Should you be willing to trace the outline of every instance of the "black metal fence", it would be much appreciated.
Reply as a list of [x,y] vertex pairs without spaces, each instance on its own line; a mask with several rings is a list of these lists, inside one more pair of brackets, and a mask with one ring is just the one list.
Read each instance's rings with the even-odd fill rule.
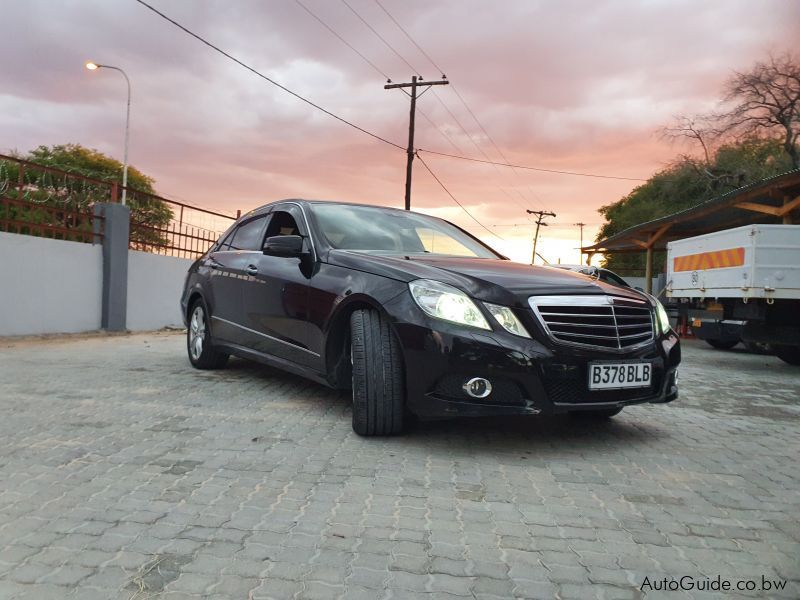
[[[122,188],[115,182],[104,181],[23,160],[16,157],[0,154],[0,231],[82,242],[96,241],[102,236],[101,217],[94,215],[94,203],[119,202]],[[203,254],[236,217],[136,190],[129,187],[126,191],[126,203],[131,208],[130,248],[158,254],[188,258],[195,258]]]

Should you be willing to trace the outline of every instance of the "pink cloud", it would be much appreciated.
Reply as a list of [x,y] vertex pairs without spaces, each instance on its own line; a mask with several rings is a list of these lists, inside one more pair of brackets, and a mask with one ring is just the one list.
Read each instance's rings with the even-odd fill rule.
[[[135,3],[86,2],[79,5],[35,0],[4,9],[5,25],[27,35],[0,37],[4,60],[0,66],[0,147],[26,150],[40,144],[79,142],[120,157],[124,111],[124,84],[116,73],[83,71],[87,58],[124,67],[133,82],[131,161],[155,177],[159,191],[220,210],[248,209],[276,198],[305,196],[402,205],[405,154],[379,143],[314,110],[215,53]],[[770,49],[784,49],[794,44],[800,5],[791,0],[710,2],[535,3],[522,0],[493,4],[476,1],[406,2],[382,0],[448,75],[510,161],[556,169],[646,178],[678,152],[652,134],[675,113],[704,111],[716,101],[722,81],[733,68],[746,68]],[[407,134],[408,100],[402,93],[383,90],[383,79],[293,2],[153,1],[157,7],[262,71],[340,115],[404,146]],[[600,223],[596,210],[630,192],[636,182],[592,179],[499,168],[424,155],[428,163],[457,197],[491,227],[502,230],[522,248],[526,206],[556,210],[563,224],[548,230],[547,236],[578,241],[572,222]],[[343,5],[319,0],[304,0],[309,7],[394,79],[405,79],[413,73]],[[483,158],[473,141],[493,160],[500,157],[450,88],[436,91],[469,132],[466,136],[432,94],[421,97],[419,106],[466,154]],[[351,4],[427,78],[440,76],[371,0],[351,0]],[[414,173],[414,205],[425,211],[437,211],[470,228],[474,226],[418,163]],[[452,152],[454,147],[419,116],[416,146]]]

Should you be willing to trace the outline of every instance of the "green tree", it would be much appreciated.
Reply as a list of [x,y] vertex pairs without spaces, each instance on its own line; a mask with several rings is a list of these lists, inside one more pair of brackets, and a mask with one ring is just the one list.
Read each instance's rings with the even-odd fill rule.
[[[79,144],[64,144],[66,145],[40,146],[30,152],[22,158],[41,165],[58,169],[79,175],[108,182],[116,182],[121,186],[123,167],[122,163],[96,150],[87,148]],[[128,174],[128,187],[150,194],[155,194],[153,179],[139,171],[136,167],[129,165]]]
[[[780,56],[769,55],[768,60],[756,62],[748,72],[733,72],[725,84],[720,109],[711,113],[692,116],[678,116],[671,125],[662,130],[662,136],[669,139],[689,141],[696,147],[698,155],[682,154],[667,168],[657,173],[622,199],[598,210],[607,219],[596,237],[599,241],[630,227],[685,209],[747,184],[800,167],[800,151],[797,146],[800,135],[800,62],[796,56],[787,53]],[[605,266],[623,273],[641,275],[644,271],[644,255],[637,253],[606,256]],[[663,265],[664,253],[656,253],[655,266]]]
[[[778,139],[751,137],[723,145],[702,158],[680,157],[669,167],[657,173],[617,202],[601,207],[598,212],[607,219],[596,237],[599,242],[628,228],[693,206],[747,184],[791,170],[791,159]],[[603,265],[622,274],[639,275],[644,274],[644,256],[640,253],[630,254],[609,254]],[[655,266],[663,265],[664,253],[656,253]]]
[[[52,208],[62,208],[66,211],[84,213],[90,211],[93,203],[110,201],[109,186],[26,167],[24,171],[24,189],[16,191],[25,199],[35,203],[39,208],[14,208],[14,218],[34,223],[53,224],[47,221],[57,220],[60,226],[82,230],[88,227],[87,222],[69,218],[53,212]],[[40,146],[26,154],[16,157],[44,166],[108,183],[115,182],[121,186],[123,165],[118,161],[96,150],[76,144],[65,145]],[[129,166],[127,203],[131,210],[132,227],[131,232],[132,245],[139,248],[164,242],[164,238],[156,229],[168,226],[174,215],[167,204],[151,195],[155,194],[154,180],[134,167]],[[0,165],[0,188],[5,188],[6,193],[11,193],[19,176],[18,164],[5,160]],[[34,227],[29,233],[37,234]]]

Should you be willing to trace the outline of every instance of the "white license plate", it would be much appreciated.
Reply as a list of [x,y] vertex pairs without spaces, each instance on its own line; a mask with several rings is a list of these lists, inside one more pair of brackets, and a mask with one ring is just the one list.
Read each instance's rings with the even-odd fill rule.
[[588,386],[590,390],[605,389],[614,389],[648,387],[651,383],[652,369],[651,363],[640,362],[634,363],[628,362],[610,363],[589,363],[589,377]]

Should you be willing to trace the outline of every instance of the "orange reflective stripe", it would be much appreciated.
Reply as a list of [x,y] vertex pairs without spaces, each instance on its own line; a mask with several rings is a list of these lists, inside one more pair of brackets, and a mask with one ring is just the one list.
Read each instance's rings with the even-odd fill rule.
[[745,249],[742,247],[710,252],[700,253],[673,258],[673,272],[681,272],[699,270],[708,270],[712,269],[739,266],[744,264]]

